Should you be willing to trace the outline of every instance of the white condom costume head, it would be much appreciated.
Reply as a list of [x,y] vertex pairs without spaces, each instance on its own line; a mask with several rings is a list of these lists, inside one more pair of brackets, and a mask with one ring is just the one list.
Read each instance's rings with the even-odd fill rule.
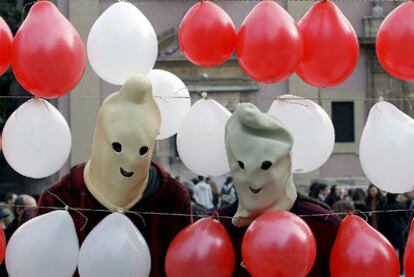
[[263,113],[253,104],[245,103],[238,105],[234,113],[227,122],[225,136],[226,150],[235,186],[239,199],[237,211],[233,220],[233,224],[240,227],[250,224],[256,217],[267,211],[282,210],[289,210],[295,202],[297,195],[293,181],[291,152],[293,140],[291,135],[279,120],[267,114]]

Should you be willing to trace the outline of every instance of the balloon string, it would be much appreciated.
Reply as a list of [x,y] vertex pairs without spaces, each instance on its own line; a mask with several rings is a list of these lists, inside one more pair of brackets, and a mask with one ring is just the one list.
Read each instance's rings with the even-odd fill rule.
[[[341,212],[334,212],[310,214],[298,214],[297,216],[305,218],[312,217],[328,217],[334,215],[339,215],[337,216],[352,214],[358,215],[363,214],[366,220],[370,215],[375,214],[398,213],[405,212],[409,213],[413,213],[414,211],[413,209],[395,209],[393,210],[384,210],[368,211],[364,212],[357,210],[353,211]],[[77,212],[81,215],[86,219],[88,218],[80,212],[88,212],[107,213],[109,214],[113,212],[106,209],[98,209],[80,208],[72,207],[65,205],[63,207],[49,206],[26,207],[23,205],[16,205],[0,204],[0,207],[16,208],[37,209],[62,210],[71,210]],[[209,214],[203,215],[197,215],[181,213],[172,213],[156,212],[134,211],[128,211],[130,210],[124,212],[124,214],[132,214],[141,216],[146,215],[170,216],[191,217],[195,216],[202,218],[210,217],[213,216]],[[251,220],[255,218],[236,216],[223,216],[218,214],[214,214],[213,217],[220,219],[244,219]],[[64,204],[64,202],[61,203]]]
[[[324,101],[349,101],[372,102],[378,102],[378,98],[352,98],[328,97],[304,97],[300,96],[300,98],[294,97],[285,97],[281,98],[280,96],[261,96],[256,98],[256,100],[293,100],[297,101],[304,100],[312,100],[316,101],[320,100]],[[81,95],[83,96],[71,95],[73,96],[64,96],[59,99],[69,98],[74,99],[102,99],[108,96]],[[154,98],[162,99],[166,102],[166,99],[192,99],[192,97],[182,96],[154,96]],[[406,96],[402,97],[383,98],[388,101],[406,101],[414,99],[414,96]],[[0,99],[33,99],[33,96],[16,96],[0,95]],[[215,95],[212,98],[210,94],[208,97],[219,100],[234,100],[234,97],[229,96],[225,96]],[[196,95],[199,99],[203,98],[200,93]]]
[[25,11],[28,6],[33,4],[37,2],[38,1],[34,1],[30,2],[26,4],[22,7],[21,20],[21,22],[24,22],[25,18],[24,15]]
[[[407,234],[409,233],[411,224],[407,224],[406,228],[404,230],[403,234]],[[410,217],[409,215],[410,222],[412,218],[413,220],[414,210],[411,210]]]
[[[85,228],[88,221],[88,219],[81,211],[77,210],[71,209],[71,207],[66,204],[60,197],[49,190],[47,188],[46,192],[53,196],[65,206],[64,209],[67,211],[72,210],[80,215],[85,219],[84,223],[81,228],[80,231],[81,231]],[[49,209],[44,207],[43,207],[45,209]],[[24,204],[23,207],[24,209]]]
[[362,214],[367,222],[368,222],[369,217],[368,216],[366,213],[360,210],[354,210],[353,213],[355,213],[357,215],[361,214],[361,216]]

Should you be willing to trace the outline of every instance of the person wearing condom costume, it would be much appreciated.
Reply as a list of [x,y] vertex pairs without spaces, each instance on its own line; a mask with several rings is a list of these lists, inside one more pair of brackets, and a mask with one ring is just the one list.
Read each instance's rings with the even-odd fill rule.
[[[235,111],[226,124],[225,137],[225,142],[228,160],[239,200],[231,205],[219,210],[219,215],[232,217],[232,219],[222,221],[231,238],[235,252],[236,262],[234,276],[250,276],[242,261],[241,248],[243,237],[248,227],[253,220],[265,212],[269,211],[286,210],[298,215],[324,214],[330,213],[329,208],[314,200],[297,194],[293,180],[292,171],[292,160],[291,153],[293,142],[292,136],[279,120],[267,114],[261,113],[254,104],[244,103],[238,105]],[[309,276],[329,276],[329,257],[340,223],[340,218],[335,215],[303,217],[315,236],[317,247],[317,255],[315,263]]]
[[[153,98],[150,80],[143,76],[137,75],[129,78],[119,92],[114,93],[106,98],[98,113],[90,160],[85,164],[80,164],[73,167],[70,173],[47,189],[40,197],[39,206],[44,207],[60,207],[66,205],[73,208],[90,209],[107,209],[108,213],[87,211],[80,211],[84,216],[70,209],[80,243],[84,241],[89,232],[110,212],[121,211],[185,214],[191,215],[191,204],[187,190],[170,176],[161,166],[151,161],[155,143],[155,139],[159,132],[161,118],[159,110]],[[126,213],[129,218],[137,227],[143,235],[149,247],[151,256],[151,271],[150,276],[164,276],[164,261],[168,246],[174,237],[191,222],[191,216],[169,216],[153,214],[142,214],[142,216]],[[52,210],[40,208],[38,214],[43,214]]]

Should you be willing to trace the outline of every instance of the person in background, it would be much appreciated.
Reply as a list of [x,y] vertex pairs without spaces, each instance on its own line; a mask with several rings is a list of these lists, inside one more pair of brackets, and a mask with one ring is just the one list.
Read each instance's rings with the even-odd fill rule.
[[323,203],[325,203],[326,199],[329,194],[329,188],[326,184],[317,182],[313,182],[310,187],[309,196],[310,197]]
[[211,179],[213,178],[207,177],[206,179],[206,183],[210,185],[212,191],[213,197],[213,201],[212,201],[214,208],[216,208],[218,207],[219,199],[219,193],[217,184]]
[[341,188],[336,185],[334,185],[330,188],[330,192],[329,194],[326,198],[325,202],[328,206],[333,207],[333,206],[337,201],[341,200],[341,195],[342,193]]
[[317,199],[320,191],[319,186],[320,188],[320,183],[316,182],[312,182],[312,184],[310,186],[308,195],[310,198]]
[[[10,215],[4,211],[1,208],[0,211],[0,223],[2,228],[4,229],[6,228],[4,222],[2,221]],[[5,266],[5,262],[4,262],[0,264],[0,276],[8,276],[8,274]],[[7,242],[7,237],[6,240]]]
[[186,187],[189,193],[190,198],[191,202],[192,215],[195,220],[201,218],[207,214],[208,214],[208,210],[203,206],[197,203],[194,197],[194,185],[191,184],[191,187]]
[[6,224],[5,226],[4,220],[10,215],[8,213],[1,209],[0,210],[0,225],[3,230],[7,229],[6,228]]
[[[353,194],[352,199],[355,210],[363,213],[367,211],[366,200],[366,196],[365,191],[360,188],[356,188],[358,189],[355,189]],[[359,213],[356,214],[359,215],[364,218],[365,218],[363,214]]]
[[190,193],[190,191],[192,192],[194,188],[194,186],[192,182],[188,181],[184,181],[181,183]]
[[234,203],[237,199],[237,197],[235,189],[233,183],[233,178],[231,177],[227,177],[227,178],[221,189],[220,202],[220,207],[225,207],[229,205]]
[[405,195],[407,199],[406,204],[406,208],[409,209],[414,209],[414,190],[412,190],[403,194]]
[[205,182],[203,176],[198,176],[198,181],[194,188],[194,199],[195,199],[197,203],[201,205],[207,209],[213,209],[213,196],[212,191],[210,185]]
[[349,188],[346,192],[345,196],[342,198],[345,200],[351,201],[352,203],[352,199],[355,192],[355,189]]
[[407,204],[408,199],[405,194],[398,194],[397,197],[397,202],[403,203],[406,208]]
[[14,214],[15,218],[14,219],[5,230],[5,233],[7,241],[8,241],[17,228],[25,222],[30,219],[35,212],[33,208],[37,207],[37,203],[35,199],[31,196],[26,194],[22,194],[17,197],[14,204],[15,206],[14,210]]
[[2,212],[7,214],[9,215],[2,220],[6,228],[14,219],[13,207],[12,206],[15,202],[17,198],[17,194],[11,192],[7,193],[6,193],[4,201],[4,206],[1,207]]
[[343,219],[346,215],[346,213],[351,212],[353,212],[355,209],[354,205],[351,201],[347,200],[340,200],[336,202],[335,202],[332,207],[332,210],[335,212],[342,213],[338,215]]
[[366,204],[367,210],[371,212],[368,217],[368,221],[371,226],[378,230],[382,229],[381,228],[381,219],[382,215],[378,213],[376,213],[376,211],[380,211],[384,208],[385,199],[381,191],[375,185],[371,184],[368,189],[367,193]]
[[[405,231],[408,227],[409,221],[409,213],[405,211],[400,211],[402,212],[383,213],[382,218],[381,232],[389,241],[397,251],[400,259],[400,265],[403,265],[404,248],[406,239],[405,236]],[[406,208],[405,204],[397,201],[397,194],[387,193],[386,198],[387,200],[383,208],[384,211],[401,210],[405,210]]]
[[[17,229],[21,225],[28,220],[33,217],[36,210],[31,208],[37,207],[36,201],[31,195],[23,194],[15,198],[13,205],[17,205],[10,211],[15,214],[13,216],[13,221],[9,223],[5,230],[6,242],[8,242],[13,234]],[[0,266],[0,276],[9,276],[6,269],[4,261]],[[0,221],[2,221],[1,219],[4,215],[2,210],[0,213]]]
[[328,196],[330,192],[329,188],[325,183],[324,185],[323,183],[319,185],[319,193],[317,199],[319,201],[323,203],[325,203],[326,199]]
[[186,180],[182,181],[180,176],[177,175],[175,178],[176,181],[180,183],[186,188],[189,193],[189,195],[192,195],[193,193],[194,185],[192,181],[190,181]]

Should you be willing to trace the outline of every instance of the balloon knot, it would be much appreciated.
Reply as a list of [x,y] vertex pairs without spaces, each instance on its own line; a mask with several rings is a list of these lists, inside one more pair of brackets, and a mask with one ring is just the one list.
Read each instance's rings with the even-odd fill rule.
[[216,210],[212,212],[214,213],[211,214],[211,217],[215,217],[219,222],[219,214]]
[[118,213],[124,214],[124,209],[120,207],[118,207],[117,210]]
[[202,98],[206,100],[207,98],[208,100],[208,94],[206,92],[202,92],[201,95]]

